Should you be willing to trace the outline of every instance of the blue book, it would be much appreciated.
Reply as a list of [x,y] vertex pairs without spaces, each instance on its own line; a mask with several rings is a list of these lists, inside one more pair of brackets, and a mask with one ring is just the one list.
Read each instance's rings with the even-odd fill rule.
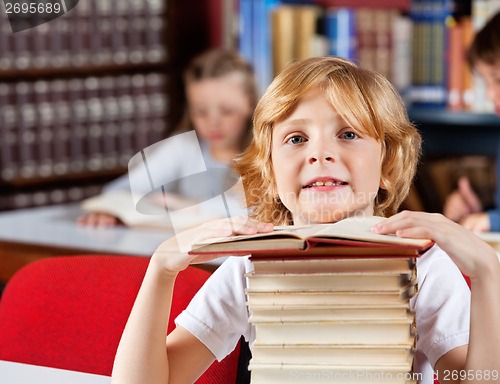
[[279,0],[254,0],[253,3],[253,53],[252,62],[254,66],[259,91],[261,95],[272,81],[274,76],[273,66],[272,31],[271,12],[282,2]]
[[252,29],[253,25],[253,0],[240,0],[239,5],[239,52],[241,56],[250,62],[252,62],[253,56],[253,33]]
[[333,56],[338,56],[353,60],[357,58],[356,51],[356,39],[355,16],[355,11],[351,8],[340,8],[336,9],[329,9],[326,14],[325,21],[325,30],[329,45],[329,54]]
[[355,11],[351,8],[339,8],[337,11],[337,56],[338,56],[353,60],[357,59],[356,50],[356,39],[355,16]]
[[324,20],[325,34],[328,40],[328,51],[329,55],[334,56],[338,56],[338,16],[337,11],[333,9],[329,9],[326,13]]

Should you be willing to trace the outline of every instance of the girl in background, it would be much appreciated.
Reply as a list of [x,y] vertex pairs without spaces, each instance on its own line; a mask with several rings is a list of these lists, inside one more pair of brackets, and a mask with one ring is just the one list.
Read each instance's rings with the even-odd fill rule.
[[[258,97],[253,70],[250,64],[234,52],[219,49],[206,52],[195,58],[184,72],[184,80],[187,105],[183,119],[174,134],[194,130],[198,139],[194,142],[181,135],[174,140],[166,139],[149,147],[145,152],[147,156],[147,165],[151,174],[161,175],[161,178],[179,181],[167,185],[169,208],[179,209],[209,199],[215,194],[213,186],[221,193],[238,178],[227,165],[243,150],[250,141],[251,129],[251,117]],[[133,183],[133,194],[144,195],[151,191],[148,183],[141,180],[141,172],[140,167],[129,165],[129,173],[117,179],[106,186],[103,193],[121,190],[129,191]],[[200,149],[206,166],[210,170],[216,170],[209,185],[182,176],[196,173],[198,165],[190,156]],[[81,225],[103,227],[116,225],[120,222],[116,217],[103,213],[91,213],[78,218]],[[158,200],[164,201],[165,197],[157,194]]]

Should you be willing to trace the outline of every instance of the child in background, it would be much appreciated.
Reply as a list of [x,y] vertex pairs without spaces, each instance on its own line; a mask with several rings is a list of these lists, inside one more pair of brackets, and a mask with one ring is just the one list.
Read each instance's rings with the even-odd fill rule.
[[[187,106],[183,119],[175,134],[195,129],[206,166],[210,169],[219,169],[222,171],[213,173],[219,177],[211,183],[224,187],[236,177],[227,165],[247,146],[250,140],[251,130],[251,117],[258,97],[252,66],[234,52],[219,49],[206,52],[193,60],[184,73],[184,78]],[[182,142],[180,135],[175,141],[167,139],[155,145],[152,155],[147,158],[147,164],[152,174],[161,174],[167,179],[176,179],[175,175],[189,174],[190,167],[194,166],[185,155],[196,150],[191,142]],[[168,190],[169,208],[182,208],[208,199],[213,196],[213,191],[202,185],[193,186],[193,180],[179,178],[179,184]],[[111,226],[119,223],[116,217],[102,213],[91,213],[78,218],[80,224],[90,226]],[[120,190],[130,191],[129,178],[139,177],[140,170],[136,167],[131,169],[129,173],[112,182],[104,188],[104,193]],[[138,186],[135,182],[133,192],[143,195],[150,191],[148,183]],[[158,194],[159,202],[166,198]]]
[[[484,80],[486,85],[488,98],[494,103],[496,114],[500,115],[500,12],[497,12],[476,35],[468,51],[467,57],[469,64]],[[450,194],[447,198],[443,210],[444,215],[454,221],[458,222],[469,230],[480,232],[489,231],[500,232],[500,187],[498,187],[495,196],[495,208],[484,212],[480,199],[470,185],[468,178],[462,177],[458,183],[458,189]],[[497,162],[496,166],[497,184],[500,183],[500,142],[497,154]]]
[[[112,376],[113,383],[193,383],[215,359],[221,360],[234,349],[241,335],[252,345],[256,332],[248,320],[245,291],[246,286],[245,273],[252,271],[248,257],[231,257],[219,267],[176,320],[177,328],[165,337],[176,275],[191,263],[203,261],[216,256],[197,257],[180,252],[178,244],[193,244],[212,237],[270,232],[274,225],[328,223],[354,216],[393,215],[409,191],[420,153],[420,135],[409,121],[401,99],[388,81],[378,73],[358,67],[347,60],[333,57],[315,58],[294,63],[277,76],[257,105],[254,115],[254,137],[249,147],[237,161],[237,169],[242,176],[252,217],[218,220],[181,233],[161,244],[153,255],[118,348]],[[443,381],[445,370],[470,370],[478,374],[487,370],[499,370],[500,336],[500,266],[495,251],[472,233],[441,215],[406,211],[394,215],[374,228],[377,233],[395,233],[399,236],[429,238],[438,243],[417,260],[419,293],[409,303],[416,312],[417,340],[414,370],[423,374],[422,384],[432,384],[435,369]],[[457,266],[472,279],[472,302],[470,292]]]

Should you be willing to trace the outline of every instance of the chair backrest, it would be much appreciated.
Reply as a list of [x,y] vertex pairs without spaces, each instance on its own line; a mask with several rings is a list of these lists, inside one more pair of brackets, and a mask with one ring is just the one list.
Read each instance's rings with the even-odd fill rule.
[[[111,374],[114,357],[120,338],[149,262],[148,258],[127,256],[85,255],[42,259],[30,264],[16,273],[6,286],[0,301],[0,360],[12,361],[105,375]],[[196,267],[189,267],[177,277],[168,333],[174,328],[173,320],[185,307],[211,274]],[[236,383],[240,345],[237,349],[220,363],[215,362],[196,383],[202,384],[215,383]]]

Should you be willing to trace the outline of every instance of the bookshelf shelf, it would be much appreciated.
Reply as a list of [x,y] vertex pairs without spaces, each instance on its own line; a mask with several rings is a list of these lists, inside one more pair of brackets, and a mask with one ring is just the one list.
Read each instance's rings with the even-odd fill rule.
[[420,124],[426,124],[448,126],[454,127],[458,126],[475,127],[479,126],[482,127],[490,127],[498,129],[500,128],[500,117],[494,114],[463,112],[452,112],[446,109],[434,108],[410,108],[408,111],[410,119]]
[[169,63],[148,63],[135,65],[134,64],[112,65],[106,65],[94,66],[90,65],[78,67],[43,68],[32,68],[21,70],[11,69],[0,72],[0,82],[10,83],[14,82],[36,80],[42,78],[47,80],[52,79],[80,77],[114,75],[118,73],[141,73],[168,71],[171,69]]
[[10,180],[3,180],[0,184],[1,185],[9,186],[15,188],[35,188],[41,186],[57,185],[61,183],[61,179],[64,179],[64,182],[69,183],[85,181],[91,179],[95,181],[101,179],[105,181],[111,178],[119,177],[127,171],[127,167],[115,167],[111,169],[92,171],[72,172],[65,175],[52,175],[44,177],[39,176],[27,178],[18,178]]
[[492,114],[484,114],[461,112],[452,112],[442,109],[423,109],[411,108],[409,111],[409,117],[417,126],[423,137],[423,148],[424,156],[456,156],[473,155],[496,156],[499,140],[500,142],[500,117]]

